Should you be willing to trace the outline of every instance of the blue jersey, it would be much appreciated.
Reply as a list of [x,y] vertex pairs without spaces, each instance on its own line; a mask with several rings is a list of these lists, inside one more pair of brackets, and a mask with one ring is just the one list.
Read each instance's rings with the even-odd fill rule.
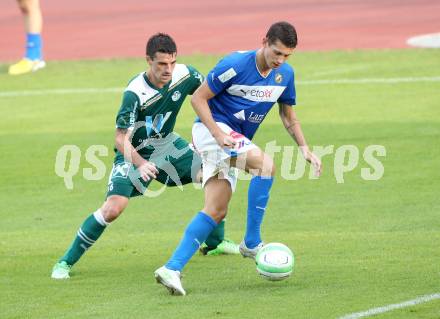
[[256,51],[248,51],[244,52],[236,52],[229,55],[222,59],[210,72],[206,78],[209,88],[217,95],[208,101],[213,117],[215,121],[225,123],[235,131],[242,134],[251,140],[262,121],[263,121],[275,102],[291,105],[295,105],[296,96],[294,82],[294,71],[287,63],[283,63],[280,67],[271,70],[269,74],[265,77],[262,76],[257,67],[256,60]]

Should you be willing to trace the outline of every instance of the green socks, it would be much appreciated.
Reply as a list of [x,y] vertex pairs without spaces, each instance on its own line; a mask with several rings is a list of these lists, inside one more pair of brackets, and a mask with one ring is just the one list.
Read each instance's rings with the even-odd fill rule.
[[210,234],[206,240],[205,239],[205,243],[207,246],[208,250],[216,249],[218,245],[224,240],[225,226],[225,222],[223,219],[217,226]]
[[[79,229],[77,235],[72,244],[63,257],[58,261],[65,261],[68,265],[73,266],[81,257],[98,239],[109,224],[104,219],[100,210],[87,217]],[[205,242],[209,251],[210,250],[214,249],[224,240],[225,226],[225,222],[223,219],[210,234]]]
[[104,219],[102,215],[101,210],[97,210],[97,211],[88,217],[81,226],[78,231],[77,235],[72,244],[60,261],[65,261],[71,266],[75,264],[81,257],[95,242],[100,236],[103,232],[108,224]]

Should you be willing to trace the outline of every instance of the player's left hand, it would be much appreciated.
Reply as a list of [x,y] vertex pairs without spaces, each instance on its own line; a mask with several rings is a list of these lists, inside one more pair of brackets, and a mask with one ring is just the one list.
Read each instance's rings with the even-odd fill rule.
[[322,163],[318,156],[317,156],[313,153],[312,153],[308,147],[300,147],[301,150],[304,157],[312,166],[314,170],[315,176],[319,177],[321,175],[322,171]]
[[148,181],[151,179],[155,179],[159,173],[158,169],[157,169],[155,164],[152,162],[147,161],[145,160],[143,164],[140,165],[138,169],[140,176],[144,181]]

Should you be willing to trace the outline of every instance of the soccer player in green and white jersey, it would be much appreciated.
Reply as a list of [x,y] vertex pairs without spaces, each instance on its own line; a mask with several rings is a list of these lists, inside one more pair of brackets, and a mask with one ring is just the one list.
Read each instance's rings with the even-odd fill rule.
[[[175,63],[177,50],[175,43],[169,35],[158,33],[148,40],[146,48],[146,57],[149,67],[148,71],[141,73],[132,79],[125,90],[121,106],[116,118],[115,153],[114,163],[109,182],[106,200],[100,208],[84,220],[71,246],[55,265],[52,271],[52,279],[68,279],[72,267],[81,257],[99,238],[107,226],[121,214],[128,204],[129,198],[144,194],[148,186],[154,179],[167,186],[173,186],[196,182],[201,166],[201,161],[198,155],[192,151],[186,141],[173,132],[177,116],[186,96],[191,94],[199,87],[204,77],[193,67]],[[203,252],[214,255],[221,253],[238,253],[238,246],[224,239],[224,224],[220,224],[212,233],[202,248]]]

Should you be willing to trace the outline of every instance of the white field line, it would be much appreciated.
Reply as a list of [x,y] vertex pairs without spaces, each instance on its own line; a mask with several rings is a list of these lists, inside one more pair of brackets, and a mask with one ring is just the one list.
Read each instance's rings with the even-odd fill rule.
[[350,67],[342,68],[332,68],[324,69],[324,70],[308,74],[308,76],[312,77],[313,78],[325,76],[333,76],[338,74],[342,74],[354,71],[365,70],[372,66],[363,64],[364,65],[355,65]]
[[317,80],[307,80],[295,82],[299,85],[309,85],[332,84],[373,84],[377,83],[384,84],[409,83],[420,82],[440,82],[440,76],[434,76],[430,77],[410,77],[388,78],[370,78],[348,79],[339,79]]
[[[301,85],[321,85],[344,84],[393,84],[404,83],[427,82],[440,82],[440,76],[434,76],[430,77],[410,77],[388,78],[370,78],[348,79],[339,79],[317,80],[309,80],[297,81],[296,84]],[[13,91],[6,91],[0,92],[0,97],[20,97],[27,96],[50,95],[84,94],[116,93],[122,93],[125,88],[119,87],[115,87],[111,88],[74,88],[52,89],[33,90]]]
[[361,312],[354,313],[342,316],[337,319],[355,319],[373,316],[379,314],[391,311],[397,309],[413,306],[419,304],[425,303],[436,299],[440,299],[440,293],[434,293],[436,294],[427,295],[416,298],[415,299],[396,304],[392,304],[385,306],[374,308]]
[[125,88],[118,88],[74,88],[52,89],[33,90],[13,91],[8,91],[0,92],[0,97],[18,97],[24,96],[47,95],[54,95],[77,94],[88,94],[111,93],[122,93]]

